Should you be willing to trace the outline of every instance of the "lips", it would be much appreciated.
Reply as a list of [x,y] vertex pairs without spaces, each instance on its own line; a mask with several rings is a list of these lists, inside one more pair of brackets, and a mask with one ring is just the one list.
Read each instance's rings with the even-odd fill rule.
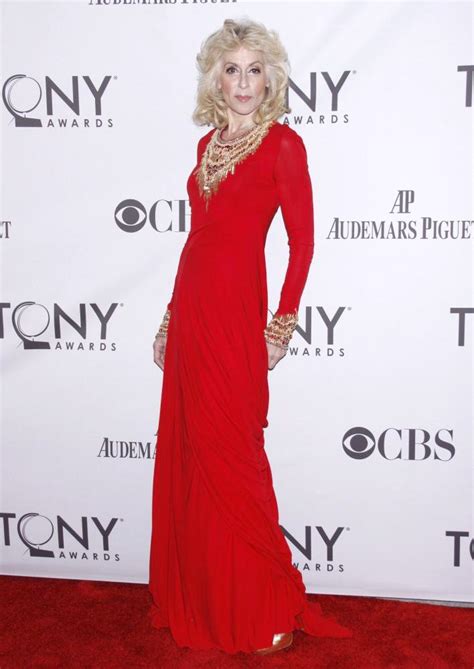
[[244,102],[245,102],[251,99],[251,96],[243,96],[237,95],[236,97],[239,101]]

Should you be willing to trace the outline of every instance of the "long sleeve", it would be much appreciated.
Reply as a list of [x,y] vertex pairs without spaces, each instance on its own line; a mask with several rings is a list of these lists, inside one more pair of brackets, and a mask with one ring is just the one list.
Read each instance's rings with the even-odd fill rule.
[[[205,139],[208,133],[199,139],[197,147],[197,161],[199,165],[201,159],[203,151],[204,151]],[[174,296],[174,292],[176,285],[176,276],[173,287],[173,288],[170,300],[167,305],[166,310],[165,316],[168,321],[172,310],[173,300]],[[186,245],[187,239],[181,251],[180,260],[184,252]],[[179,263],[178,266],[179,269]]]
[[308,275],[314,252],[314,218],[312,185],[307,162],[307,153],[302,138],[289,127],[287,132],[283,133],[274,171],[284,224],[288,235],[289,255],[289,261],[276,314],[284,314],[297,312]]
[[171,316],[174,295],[181,264],[186,247],[189,237],[188,238],[182,248],[178,264],[178,268],[175,277],[174,281],[173,288],[170,300],[167,305],[158,331],[156,336],[162,336],[166,337],[168,332],[168,328]]
[[287,269],[281,291],[278,307],[271,321],[265,329],[265,337],[267,341],[286,349],[298,322],[298,310],[301,298],[307,279],[314,252],[314,214],[312,185],[307,162],[307,152],[302,138],[293,130],[285,126],[275,164],[274,175],[285,227],[288,235],[289,257]]
[[171,297],[166,307],[166,310],[161,324],[158,333],[162,335],[162,336],[166,336],[171,315],[174,295],[175,290],[181,262],[186,246],[188,240],[187,239],[182,248],[178,264],[178,268],[175,277]]

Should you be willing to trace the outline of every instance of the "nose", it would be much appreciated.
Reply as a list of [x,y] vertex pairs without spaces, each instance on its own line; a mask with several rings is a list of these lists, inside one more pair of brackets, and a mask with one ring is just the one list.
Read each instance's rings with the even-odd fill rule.
[[239,87],[242,88],[246,88],[249,86],[246,72],[243,72],[240,77],[239,83]]

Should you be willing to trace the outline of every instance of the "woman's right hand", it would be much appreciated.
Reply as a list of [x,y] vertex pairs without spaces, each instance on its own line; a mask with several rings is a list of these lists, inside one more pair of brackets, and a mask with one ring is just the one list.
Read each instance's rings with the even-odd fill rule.
[[266,342],[268,357],[268,369],[272,370],[281,359],[286,356],[286,351],[281,347],[271,343]]
[[164,365],[166,344],[167,338],[160,335],[155,338],[153,345],[154,358],[154,362],[160,367],[160,369],[164,370]]

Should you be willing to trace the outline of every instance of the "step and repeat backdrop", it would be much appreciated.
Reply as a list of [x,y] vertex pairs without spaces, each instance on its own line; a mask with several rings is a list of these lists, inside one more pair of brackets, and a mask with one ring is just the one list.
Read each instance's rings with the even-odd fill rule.
[[[300,306],[299,324],[286,357],[269,374],[270,408],[265,436],[280,512],[280,523],[309,592],[473,602],[473,381],[474,341],[473,2],[236,2],[80,0],[72,2],[2,2],[1,7],[1,197],[0,220],[1,278],[0,306],[1,426],[0,568],[3,574],[148,583],[151,499],[162,373],[153,361],[152,343],[169,300],[180,254],[191,224],[185,181],[195,164],[197,140],[211,128],[192,123],[197,83],[196,56],[204,39],[228,18],[251,18],[277,31],[289,53],[291,68],[288,101],[291,111],[279,119],[298,132],[306,144],[314,191],[316,242],[314,260]],[[266,248],[270,317],[276,307],[288,260],[287,238],[280,211],[271,226]]]

